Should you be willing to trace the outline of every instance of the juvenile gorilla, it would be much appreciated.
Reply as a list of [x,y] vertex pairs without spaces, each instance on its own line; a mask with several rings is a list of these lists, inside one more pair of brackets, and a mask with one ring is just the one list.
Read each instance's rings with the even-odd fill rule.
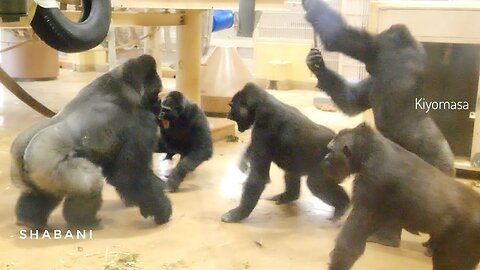
[[336,245],[331,255],[330,270],[349,270],[364,251],[367,237],[383,225],[392,220],[413,233],[423,232],[430,234],[433,251],[433,270],[474,270],[480,259],[480,195],[469,187],[456,181],[422,159],[381,135],[365,124],[361,124],[355,128],[341,131],[328,146],[331,152],[321,161],[326,174],[343,175],[356,172],[353,189],[353,208],[344,225],[336,241]]
[[[404,25],[395,25],[377,35],[372,35],[366,32],[349,27],[339,15],[321,0],[304,0],[303,4],[307,12],[306,17],[320,37],[326,49],[332,51],[338,51],[365,63],[370,77],[354,84],[348,83],[336,73],[326,67],[319,50],[312,49],[307,58],[307,65],[318,79],[318,87],[326,92],[343,112],[349,115],[355,115],[372,108],[376,126],[383,135],[412,152],[450,176],[455,176],[454,158],[448,143],[432,119],[424,111],[415,109],[415,99],[421,92],[425,61],[425,53],[421,44],[416,41]],[[401,228],[396,224],[386,224],[371,240],[385,245],[398,246],[400,241]]]
[[333,218],[338,218],[343,215],[349,204],[349,197],[339,184],[343,179],[325,176],[319,165],[321,160],[329,150],[325,147],[335,134],[330,129],[316,124],[295,108],[282,103],[264,90],[253,84],[249,83],[240,91],[234,95],[230,104],[231,109],[227,117],[236,122],[241,133],[253,126],[251,142],[245,155],[250,163],[250,171],[243,190],[240,205],[223,215],[222,222],[236,222],[248,217],[256,205],[269,179],[269,172],[272,161],[285,171],[285,181],[286,191],[271,198],[279,204],[288,203],[299,198],[301,176],[307,175],[307,185],[313,194],[326,203],[335,207]]
[[161,137],[157,147],[156,152],[163,153],[167,153],[167,158],[171,158],[175,154],[180,154],[181,158],[177,166],[173,169],[168,178],[167,185],[172,192],[177,190],[180,184],[185,179],[186,175],[194,170],[203,162],[211,158],[213,151],[211,134],[208,121],[205,115],[197,105],[189,101],[181,92],[173,91],[168,94],[162,104],[158,120],[161,132]]
[[139,207],[141,214],[145,217],[153,216],[156,223],[161,224],[168,221],[172,211],[170,202],[164,194],[161,180],[155,176],[151,169],[152,153],[157,141],[155,117],[153,112],[158,105],[158,94],[162,87],[160,78],[157,73],[155,60],[150,56],[145,55],[130,61],[98,78],[86,87],[53,118],[44,120],[20,133],[11,145],[11,175],[13,182],[22,187],[22,193],[16,205],[17,224],[37,228],[44,227],[51,212],[65,196],[63,215],[68,224],[75,226],[96,226],[99,222],[96,215],[102,204],[101,194],[104,180],[113,185],[125,200]]

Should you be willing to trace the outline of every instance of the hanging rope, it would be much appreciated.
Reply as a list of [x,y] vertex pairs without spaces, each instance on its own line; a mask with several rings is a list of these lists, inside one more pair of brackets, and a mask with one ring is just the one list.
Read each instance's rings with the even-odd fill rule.
[[56,113],[46,107],[34,98],[29,94],[16,82],[0,67],[0,82],[11,92],[22,101],[36,111],[43,115],[47,117],[53,117]]

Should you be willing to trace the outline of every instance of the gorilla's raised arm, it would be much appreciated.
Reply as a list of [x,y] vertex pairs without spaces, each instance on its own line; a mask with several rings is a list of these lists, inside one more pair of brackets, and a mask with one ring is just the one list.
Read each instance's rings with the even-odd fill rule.
[[374,84],[374,78],[370,77],[357,83],[350,83],[336,73],[325,66],[321,53],[316,49],[312,49],[307,57],[307,65],[317,78],[318,82],[317,86],[328,94],[341,111],[348,115],[352,116],[360,113],[370,108],[371,106],[369,100],[370,91]]
[[303,5],[306,11],[306,20],[310,22],[315,30],[319,35],[323,44],[327,50],[341,52],[350,56],[362,62],[366,62],[371,54],[374,53],[374,46],[371,35],[365,31],[353,28],[347,25],[340,15],[323,1],[313,0],[303,0]]

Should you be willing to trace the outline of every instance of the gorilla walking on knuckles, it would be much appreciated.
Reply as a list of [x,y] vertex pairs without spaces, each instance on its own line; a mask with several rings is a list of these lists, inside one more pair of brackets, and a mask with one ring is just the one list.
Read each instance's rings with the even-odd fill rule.
[[413,233],[423,232],[430,234],[433,251],[433,270],[473,270],[480,261],[480,195],[470,187],[458,182],[423,160],[364,124],[360,124],[357,128],[341,130],[328,146],[330,151],[321,163],[327,175],[339,175],[356,174],[353,184],[353,193],[352,198],[353,208],[336,240],[336,244],[331,256],[330,270],[346,270],[351,268],[354,263],[364,252],[368,236],[384,225],[393,222]]
[[158,122],[161,132],[161,137],[155,151],[159,153],[167,153],[167,158],[171,159],[174,154],[180,154],[181,158],[179,162],[169,175],[167,185],[172,192],[176,191],[186,175],[196,169],[203,162],[211,158],[213,153],[212,138],[207,118],[198,106],[190,101],[180,92],[176,91],[172,91],[166,97],[162,103],[160,112],[158,118]]
[[156,223],[161,224],[168,221],[172,211],[170,202],[164,194],[162,181],[156,177],[151,169],[153,150],[157,141],[155,117],[154,112],[159,109],[158,94],[162,87],[160,78],[157,73],[155,60],[150,56],[145,55],[131,60],[98,78],[88,85],[53,118],[44,120],[18,134],[11,147],[11,179],[23,189],[16,205],[17,224],[39,229],[46,226],[49,215],[65,196],[63,215],[69,225],[78,226],[96,226],[99,222],[96,215],[102,204],[102,189],[105,177],[107,182],[114,186],[123,199],[139,207],[141,214],[145,217],[153,216]]
[[298,199],[300,191],[300,180],[303,175],[308,175],[307,184],[311,192],[321,200],[335,208],[333,219],[341,217],[349,206],[349,197],[339,184],[344,178],[329,177],[324,174],[320,167],[320,162],[328,151],[326,147],[335,134],[329,129],[315,123],[302,114],[298,109],[282,103],[253,83],[249,83],[240,91],[234,95],[230,104],[231,109],[227,117],[238,124],[238,129],[241,133],[253,126],[251,142],[245,154],[250,163],[250,171],[243,189],[240,205],[223,215],[222,222],[236,222],[248,217],[256,205],[269,179],[269,172],[272,161],[285,171],[285,192],[271,198],[279,204],[287,203]]
[[[307,65],[318,79],[318,87],[326,92],[333,100],[340,110],[349,115],[355,115],[372,108],[376,126],[383,135],[412,152],[450,176],[455,176],[454,158],[448,143],[432,119],[423,111],[415,109],[415,99],[421,92],[425,61],[425,53],[422,45],[415,40],[404,25],[396,25],[376,35],[372,35],[366,32],[348,26],[342,18],[324,2],[320,0],[303,0],[303,4],[307,12],[306,19],[311,23],[318,34],[327,50],[341,52],[364,63],[370,76],[360,82],[353,84],[347,82],[333,71],[327,68],[318,49],[312,49],[307,58]],[[369,240],[391,246],[399,246],[401,229],[397,224],[387,224]]]

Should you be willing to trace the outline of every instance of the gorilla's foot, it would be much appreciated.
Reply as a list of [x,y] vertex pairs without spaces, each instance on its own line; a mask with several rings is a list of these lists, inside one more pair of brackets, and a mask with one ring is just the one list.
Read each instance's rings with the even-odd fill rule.
[[285,192],[280,194],[279,194],[269,198],[267,199],[273,201],[277,204],[280,205],[280,204],[284,204],[292,202],[298,199],[299,197],[299,195],[297,194],[293,194]]
[[52,229],[46,224],[41,224],[33,223],[29,221],[23,220],[17,220],[16,223],[17,226],[22,227],[33,230],[45,230],[49,231]]
[[41,229],[46,228],[47,221],[49,216],[52,211],[60,202],[61,198],[49,195],[43,193],[35,192],[28,193],[24,192],[20,196],[17,202],[15,210],[16,211],[17,225],[27,227],[33,229]]
[[238,222],[248,217],[248,214],[246,214],[239,208],[235,208],[231,210],[223,215],[221,219],[223,221],[221,222],[229,223],[233,223]]
[[96,217],[96,214],[100,208],[102,204],[102,198],[101,193],[93,193],[95,194],[81,195],[75,195],[66,197],[63,207],[63,215],[68,224],[73,227],[78,227],[95,228],[99,226],[101,220]]
[[398,237],[387,237],[383,235],[375,234],[373,234],[367,238],[367,242],[371,242],[380,244],[386,246],[395,247],[399,247],[400,245],[400,238]]

